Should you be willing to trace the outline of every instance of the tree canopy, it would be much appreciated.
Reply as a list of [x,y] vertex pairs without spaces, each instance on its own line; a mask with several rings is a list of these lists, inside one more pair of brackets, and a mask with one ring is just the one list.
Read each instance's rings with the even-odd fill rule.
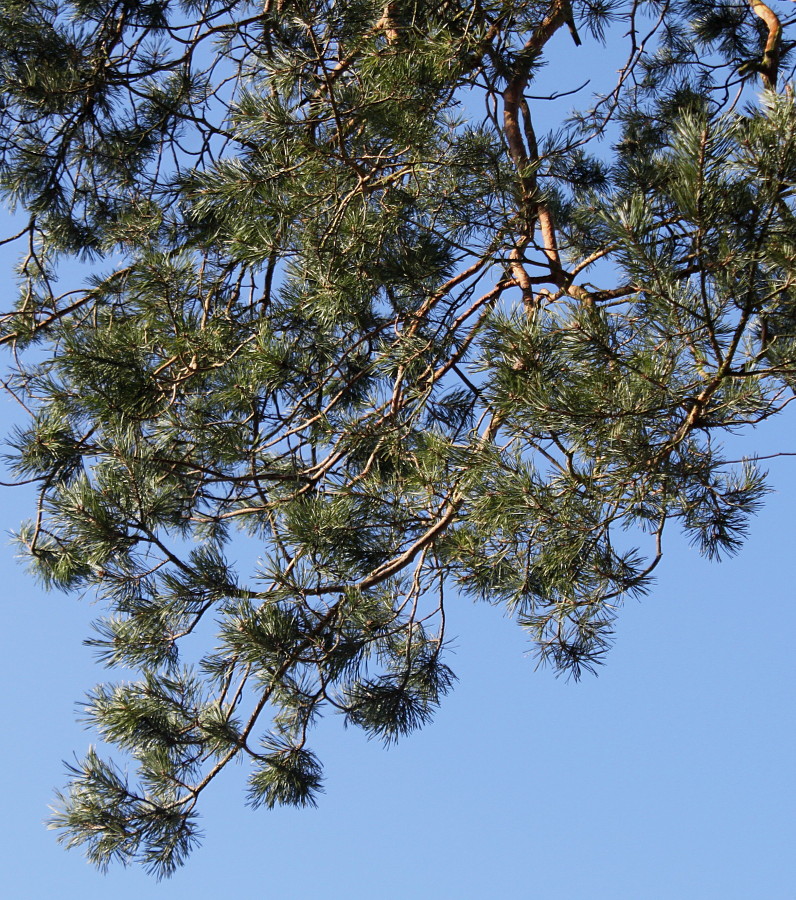
[[[622,599],[648,592],[669,531],[679,528],[707,558],[734,553],[767,487],[755,460],[724,448],[790,403],[796,367],[796,141],[790,4],[749,0],[167,0],[1,0],[0,27],[0,192],[23,216],[17,299],[3,317],[0,339],[11,350],[6,385],[28,416],[12,437],[14,477],[36,485],[39,502],[17,539],[34,573],[47,586],[96,595],[105,610],[90,641],[105,665],[139,673],[94,688],[84,703],[86,719],[135,766],[136,780],[93,750],[73,767],[53,825],[96,864],[138,861],[159,875],[170,874],[195,844],[197,805],[203,790],[233,759],[248,758],[250,805],[315,804],[323,783],[321,762],[311,750],[312,723],[326,711],[388,743],[424,724],[456,679],[446,657],[445,606],[472,598],[499,606],[527,631],[542,661],[575,678],[602,661]],[[580,53],[604,43],[617,78],[598,96],[574,77]],[[569,90],[579,111],[550,124],[551,100]],[[558,90],[537,92],[545,65],[565,74]]]

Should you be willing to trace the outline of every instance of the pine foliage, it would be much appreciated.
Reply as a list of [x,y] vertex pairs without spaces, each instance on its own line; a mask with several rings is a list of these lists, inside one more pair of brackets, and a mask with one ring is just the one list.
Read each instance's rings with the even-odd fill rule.
[[[603,660],[623,598],[648,593],[669,531],[679,529],[709,559],[737,552],[767,486],[754,458],[734,463],[722,444],[782,411],[792,397],[796,359],[796,126],[787,4],[752,0],[433,0],[153,0],[1,0],[0,11],[0,192],[25,217],[16,302],[0,320],[0,341],[12,349],[7,386],[31,414],[11,438],[13,472],[38,490],[36,509],[17,537],[34,574],[47,586],[95,594],[105,610],[90,641],[106,667],[133,669],[133,679],[95,687],[85,702],[85,718],[137,773],[135,783],[94,750],[74,765],[52,825],[99,866],[137,861],[161,877],[182,863],[197,840],[196,807],[204,788],[234,759],[250,760],[249,804],[313,806],[323,788],[322,764],[310,748],[313,722],[326,711],[388,744],[428,722],[456,679],[446,660],[445,605],[470,597],[500,606],[527,631],[543,661],[576,678]],[[617,56],[618,82],[548,134],[539,125],[547,110],[534,87],[545,63],[567,65],[595,41]],[[83,284],[61,291],[58,280],[75,258],[91,266]],[[236,562],[243,534],[259,551],[254,571]]]

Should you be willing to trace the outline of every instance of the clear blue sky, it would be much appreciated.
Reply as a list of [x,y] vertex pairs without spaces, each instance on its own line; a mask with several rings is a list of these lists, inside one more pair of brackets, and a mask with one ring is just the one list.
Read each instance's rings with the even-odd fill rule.
[[[326,765],[327,791],[317,810],[251,811],[243,805],[243,768],[219,779],[204,800],[205,844],[169,882],[156,883],[138,870],[114,869],[105,877],[88,867],[79,852],[65,853],[42,825],[55,788],[64,782],[61,760],[84,752],[92,738],[76,721],[75,702],[104,674],[81,643],[99,610],[86,600],[43,592],[14,560],[12,548],[0,542],[0,573],[5,589],[2,670],[4,812],[0,848],[5,896],[21,900],[79,900],[245,896],[286,900],[479,900],[485,898],[551,900],[796,900],[795,725],[793,712],[796,624],[793,523],[796,500],[796,457],[769,462],[775,493],[770,496],[739,559],[712,565],[673,540],[651,597],[622,611],[617,643],[599,677],[569,684],[535,668],[522,632],[496,609],[463,600],[449,609],[450,633],[458,635],[452,664],[461,680],[432,725],[388,751],[333,718],[323,724],[313,744]],[[745,452],[796,451],[796,428],[792,414],[754,435]],[[0,528],[9,531],[32,511],[27,493],[3,489]],[[0,432],[14,413],[10,400],[0,397]]]
[[[3,546],[0,567],[5,591],[2,666],[4,736],[0,766],[5,786],[2,847],[5,896],[27,900],[249,895],[284,900],[365,900],[519,898],[551,900],[794,900],[796,893],[793,685],[796,672],[793,546],[796,458],[770,463],[777,492],[771,495],[740,558],[718,565],[706,563],[685,546],[673,546],[650,599],[629,605],[621,615],[617,644],[598,678],[570,684],[535,669],[522,633],[496,609],[463,600],[451,609],[451,633],[459,635],[453,665],[461,680],[431,726],[388,751],[330,718],[313,744],[326,763],[327,790],[318,810],[254,812],[243,806],[243,768],[218,781],[204,803],[205,844],[171,881],[158,884],[136,870],[116,869],[104,877],[87,866],[79,852],[65,853],[42,826],[55,787],[63,782],[61,761],[93,740],[75,721],[75,702],[103,674],[81,642],[98,610],[87,601],[41,591]],[[796,449],[792,416],[754,438],[759,452]],[[4,490],[2,524],[7,530],[30,512],[22,492]]]

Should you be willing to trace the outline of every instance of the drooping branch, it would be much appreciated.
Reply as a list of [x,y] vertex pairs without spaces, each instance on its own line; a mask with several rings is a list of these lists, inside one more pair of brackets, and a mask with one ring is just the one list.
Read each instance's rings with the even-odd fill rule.
[[768,35],[765,45],[762,59],[753,66],[760,75],[764,86],[767,90],[775,90],[776,86],[781,53],[782,27],[779,17],[761,0],[749,0],[752,11],[764,22],[768,30]]

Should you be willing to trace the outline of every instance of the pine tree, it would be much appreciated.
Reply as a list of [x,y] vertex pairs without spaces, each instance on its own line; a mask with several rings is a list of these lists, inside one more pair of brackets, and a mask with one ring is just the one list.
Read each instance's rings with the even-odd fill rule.
[[[73,768],[53,825],[98,866],[137,860],[161,877],[182,863],[196,840],[196,807],[203,790],[234,759],[250,761],[249,804],[314,804],[322,787],[322,766],[309,744],[315,719],[330,711],[388,743],[428,722],[455,678],[446,661],[445,604],[481,599],[509,611],[555,670],[577,677],[602,661],[622,598],[647,593],[668,532],[679,528],[709,558],[736,552],[767,487],[754,459],[732,462],[721,437],[749,432],[791,401],[796,361],[796,131],[787,4],[752,0],[200,0],[2,0],[0,22],[0,190],[26,217],[16,305],[3,318],[0,340],[12,350],[7,386],[31,414],[12,439],[15,476],[38,487],[38,504],[17,540],[44,585],[96,595],[106,612],[90,641],[107,667],[134,669],[138,679],[96,686],[85,701],[85,717],[137,768],[137,784],[93,751]],[[533,92],[545,62],[571,65],[584,46],[607,41],[619,72],[616,84],[573,117],[541,132],[547,104]],[[91,265],[85,283],[60,293],[57,276],[75,258]],[[241,532],[259,549],[252,572],[235,562]],[[214,622],[216,635],[194,656],[181,648]]]

